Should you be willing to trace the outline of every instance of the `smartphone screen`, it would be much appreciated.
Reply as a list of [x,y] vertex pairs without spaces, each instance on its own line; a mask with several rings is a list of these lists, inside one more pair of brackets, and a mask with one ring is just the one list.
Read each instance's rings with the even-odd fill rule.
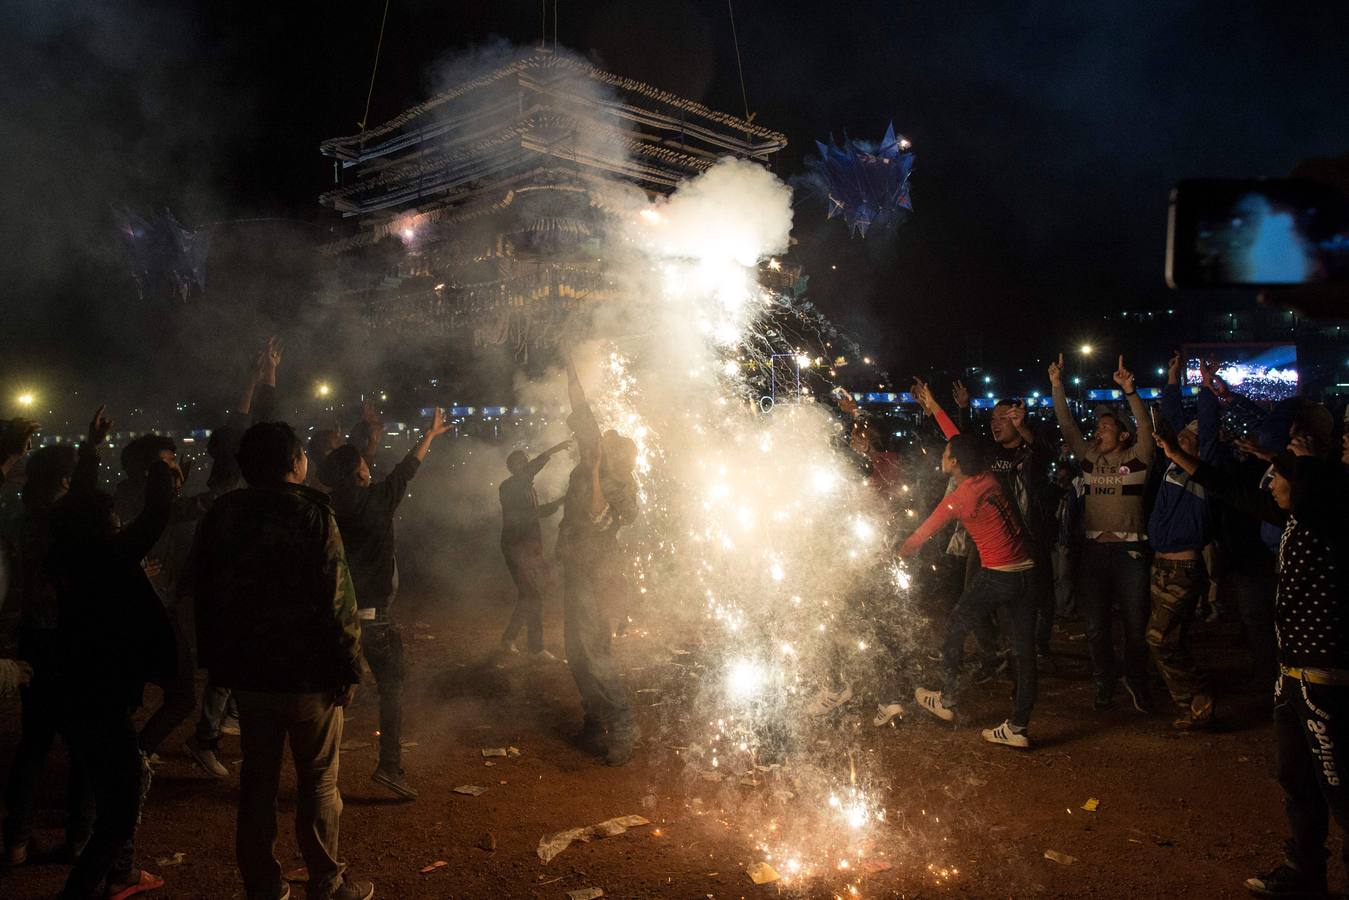
[[1179,182],[1171,193],[1166,278],[1171,287],[1202,287],[1284,285],[1349,280],[1349,200],[1329,186],[1296,179],[1199,179]]

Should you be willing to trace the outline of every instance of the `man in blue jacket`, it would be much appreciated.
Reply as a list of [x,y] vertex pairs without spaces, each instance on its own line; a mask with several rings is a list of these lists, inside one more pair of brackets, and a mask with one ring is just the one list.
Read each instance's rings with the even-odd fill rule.
[[[1205,729],[1213,723],[1214,703],[1210,680],[1197,667],[1189,646],[1189,630],[1198,601],[1207,588],[1208,578],[1202,554],[1211,537],[1212,521],[1204,487],[1173,462],[1165,470],[1147,529],[1154,553],[1151,575],[1151,611],[1146,634],[1148,646],[1175,703],[1184,712],[1172,723],[1177,730]],[[1216,363],[1200,363],[1204,382],[1199,391],[1197,422],[1184,423],[1179,378],[1182,362],[1178,351],[1169,362],[1168,382],[1162,393],[1161,415],[1186,453],[1212,465],[1219,451],[1219,403],[1211,388]]]

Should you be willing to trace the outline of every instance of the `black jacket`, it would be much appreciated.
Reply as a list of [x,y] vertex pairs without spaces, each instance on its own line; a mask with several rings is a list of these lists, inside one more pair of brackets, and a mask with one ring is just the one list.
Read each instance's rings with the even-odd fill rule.
[[272,487],[252,487],[227,493],[216,501],[198,527],[188,567],[194,600],[200,663],[221,687],[260,692],[320,692],[337,690],[360,681],[360,634],[354,592],[335,518],[325,495],[298,484]]
[[359,608],[385,609],[394,594],[396,539],[394,515],[420,465],[416,456],[410,452],[383,480],[368,487],[346,485],[334,489],[330,496],[344,545]]
[[177,663],[176,638],[166,612],[140,564],[160,536],[168,521],[173,500],[172,476],[167,468],[154,470],[147,486],[143,511],[125,528],[101,540],[66,543],[59,536],[46,563],[58,598],[58,638],[60,650],[60,677],[66,690],[81,700],[90,698],[138,707],[146,681],[165,683],[175,675]]

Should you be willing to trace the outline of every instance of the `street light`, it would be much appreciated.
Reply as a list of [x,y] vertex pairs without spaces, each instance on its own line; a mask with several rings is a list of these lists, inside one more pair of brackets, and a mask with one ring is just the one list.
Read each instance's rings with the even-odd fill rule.
[[331,388],[329,384],[325,382],[320,382],[316,388],[316,395],[322,398],[327,398],[331,393]]
[[32,392],[26,391],[21,393],[16,397],[16,401],[19,406],[27,409],[32,407],[36,401],[35,395]]
[[1092,354],[1094,349],[1090,343],[1084,343],[1079,348],[1079,352],[1084,356],[1088,356]]

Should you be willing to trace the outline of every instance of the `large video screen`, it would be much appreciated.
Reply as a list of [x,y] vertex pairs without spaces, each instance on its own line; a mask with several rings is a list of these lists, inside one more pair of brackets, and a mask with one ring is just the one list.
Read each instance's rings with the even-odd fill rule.
[[1212,356],[1218,360],[1218,374],[1232,390],[1258,401],[1275,401],[1297,395],[1300,391],[1298,378],[1296,345],[1292,343],[1195,343],[1182,348],[1186,361],[1186,383],[1197,384],[1201,383],[1200,359]]

